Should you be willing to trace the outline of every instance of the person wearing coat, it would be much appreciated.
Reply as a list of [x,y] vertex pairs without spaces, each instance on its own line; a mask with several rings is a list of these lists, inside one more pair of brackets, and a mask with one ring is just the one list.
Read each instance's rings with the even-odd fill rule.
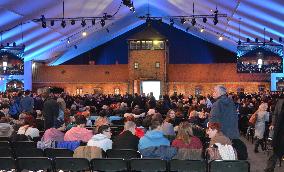
[[107,151],[108,149],[112,149],[112,145],[113,143],[111,139],[110,139],[112,134],[111,131],[110,126],[108,125],[103,125],[98,128],[98,134],[95,135],[88,141],[87,146],[95,146],[100,148],[104,151]]
[[282,96],[277,102],[273,113],[272,114],[272,122],[270,128],[272,130],[274,130],[274,134],[272,140],[273,153],[269,158],[267,162],[267,165],[264,171],[267,172],[273,172],[277,161],[279,159],[284,155],[284,124],[284,99],[283,94]]
[[265,128],[265,122],[268,122],[269,120],[269,113],[267,111],[268,106],[267,103],[262,103],[259,107],[259,108],[256,113],[257,115],[255,126],[255,136],[257,140],[256,140],[254,152],[256,153],[260,152],[258,151],[258,147],[260,144],[263,151],[264,149],[264,144],[263,139]]

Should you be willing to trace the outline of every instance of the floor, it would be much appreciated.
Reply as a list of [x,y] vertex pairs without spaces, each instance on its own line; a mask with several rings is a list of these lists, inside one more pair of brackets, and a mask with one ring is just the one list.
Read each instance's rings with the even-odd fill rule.
[[[270,153],[262,151],[261,150],[260,146],[259,149],[260,153],[254,153],[254,144],[253,144],[246,139],[244,138],[241,139],[245,142],[246,146],[247,144],[248,156],[249,156],[248,159],[250,163],[251,167],[251,172],[264,172],[264,168],[266,167],[266,162],[269,156],[268,154]],[[276,167],[274,172],[284,172],[284,161],[282,161],[282,165],[283,166],[279,167],[279,160],[276,165]]]

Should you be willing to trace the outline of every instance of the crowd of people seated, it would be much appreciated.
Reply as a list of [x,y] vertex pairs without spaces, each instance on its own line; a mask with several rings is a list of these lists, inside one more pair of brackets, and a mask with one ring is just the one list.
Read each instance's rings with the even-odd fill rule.
[[[151,95],[147,96],[135,94],[133,96],[129,94],[121,95],[102,95],[102,94],[78,96],[71,96],[65,93],[59,94],[45,93],[41,95],[27,91],[24,94],[20,93],[0,93],[0,137],[10,137],[11,141],[28,140],[34,140],[38,137],[37,141],[44,144],[44,148],[52,146],[51,142],[80,142],[74,149],[79,148],[83,145],[89,147],[95,147],[99,148],[105,152],[111,149],[130,149],[137,150],[141,153],[142,157],[151,158],[160,158],[168,160],[173,158],[182,159],[215,159],[234,160],[238,159],[236,148],[233,145],[232,140],[221,131],[222,125],[220,122],[209,121],[210,111],[215,100],[210,95],[204,96],[187,96],[180,94],[175,94],[170,96],[166,95],[157,100]],[[266,128],[269,122],[269,113],[272,109],[281,93],[275,93],[263,92],[265,93],[241,94],[228,93],[228,97],[233,101],[238,113],[240,132],[246,134],[249,124],[248,120],[250,115],[257,111],[259,119],[255,125],[256,130],[255,135],[258,139],[256,146],[256,152],[258,152],[258,147],[264,137]],[[112,126],[124,126],[118,133],[113,133]]]

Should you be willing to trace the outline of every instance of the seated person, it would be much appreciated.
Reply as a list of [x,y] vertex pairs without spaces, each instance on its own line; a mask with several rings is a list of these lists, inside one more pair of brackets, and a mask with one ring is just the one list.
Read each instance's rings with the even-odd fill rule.
[[160,145],[170,146],[170,142],[165,136],[164,138],[164,134],[162,131],[162,126],[161,128],[162,123],[162,119],[158,118],[155,118],[151,120],[150,130],[146,132],[146,134],[141,138],[140,138],[138,147],[139,151],[146,148],[154,146],[162,146]]
[[136,125],[135,123],[131,121],[126,121],[124,125],[124,131],[117,136],[113,143],[113,149],[129,149],[138,150],[138,148],[139,138],[135,135],[135,131]]
[[232,144],[231,140],[222,133],[220,129],[221,129],[221,124],[217,122],[209,122],[208,124],[207,133],[210,139],[209,147],[207,150],[208,155],[209,153],[209,158],[212,160],[216,159],[227,160],[237,160],[237,157],[236,152],[233,147]]
[[191,125],[187,122],[181,122],[178,128],[178,132],[176,137],[177,138],[173,140],[172,145],[174,147],[179,148],[196,149],[201,149],[203,148],[202,143],[199,138],[193,135],[193,133]]
[[9,121],[7,118],[1,115],[0,116],[0,137],[9,137],[13,134],[14,130],[12,126],[13,125],[11,125],[8,123]]
[[54,128],[50,128],[45,131],[43,136],[43,140],[44,142],[55,141],[64,141],[64,134],[66,134],[62,131],[65,131],[66,127],[64,123],[62,126],[57,126],[56,124]]
[[30,136],[32,140],[35,137],[39,137],[39,131],[36,127],[36,122],[34,117],[30,115],[26,115],[28,116],[25,116],[24,121],[24,125],[20,127],[17,133],[17,134],[21,135],[22,134],[28,136]]
[[86,124],[87,121],[85,117],[81,115],[79,115],[75,117],[76,122],[77,126],[75,127],[73,127],[65,133],[64,140],[65,141],[79,141],[88,142],[93,135],[93,133],[92,131],[85,128]]
[[112,134],[111,131],[110,126],[108,125],[103,125],[98,128],[98,134],[95,135],[88,141],[87,146],[95,146],[100,148],[104,150],[105,151],[109,149],[112,149],[112,140],[110,139]]

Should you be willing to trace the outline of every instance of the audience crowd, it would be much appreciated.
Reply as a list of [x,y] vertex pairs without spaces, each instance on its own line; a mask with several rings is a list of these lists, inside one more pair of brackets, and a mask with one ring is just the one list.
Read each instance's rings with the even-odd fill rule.
[[[156,100],[151,93],[149,96],[136,94],[114,95],[105,95],[101,94],[78,96],[71,96],[65,93],[58,94],[48,93],[38,94],[28,91],[15,93],[0,93],[0,137],[9,137],[11,141],[33,140],[38,142],[38,148],[54,147],[56,141],[58,145],[72,144],[69,148],[75,151],[81,147],[95,147],[105,152],[111,149],[129,149],[138,150],[143,157],[170,159],[213,159],[234,160],[247,158],[246,148],[239,139],[240,133],[245,135],[251,126],[255,127],[255,135],[256,139],[255,152],[259,152],[258,148],[260,144],[263,151],[263,140],[268,137],[271,114],[278,98],[284,95],[278,92],[246,93],[227,93],[225,88],[221,86],[216,86],[213,95],[201,96],[186,96],[181,94],[165,95]],[[258,113],[255,125],[249,123],[250,114]],[[122,130],[113,130],[113,126],[120,126]]]

